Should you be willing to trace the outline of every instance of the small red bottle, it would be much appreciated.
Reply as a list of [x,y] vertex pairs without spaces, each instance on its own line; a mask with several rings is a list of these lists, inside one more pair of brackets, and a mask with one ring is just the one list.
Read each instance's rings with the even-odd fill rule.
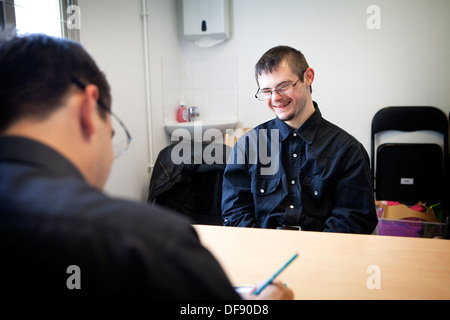
[[182,101],[181,101],[177,111],[177,121],[180,122],[187,122],[187,110],[184,102]]

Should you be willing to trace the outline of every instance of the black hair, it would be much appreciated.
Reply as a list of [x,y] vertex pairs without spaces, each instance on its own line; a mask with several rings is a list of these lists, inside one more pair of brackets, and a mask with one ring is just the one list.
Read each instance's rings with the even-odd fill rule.
[[[44,118],[61,106],[67,93],[74,84],[72,79],[76,78],[86,84],[95,84],[99,90],[99,97],[110,110],[111,100],[110,87],[105,76],[99,69],[92,57],[85,51],[79,43],[70,40],[53,37],[41,34],[36,34],[21,37],[17,36],[9,40],[0,40],[0,133],[6,129],[16,121],[25,117]],[[100,115],[106,118],[106,111],[99,108]]]

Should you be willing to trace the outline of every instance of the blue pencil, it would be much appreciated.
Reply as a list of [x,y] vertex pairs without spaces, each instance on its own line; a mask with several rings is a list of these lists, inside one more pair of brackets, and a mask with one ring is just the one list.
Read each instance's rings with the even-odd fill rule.
[[254,293],[254,295],[256,295],[260,294],[263,289],[268,285],[284,270],[294,259],[298,257],[298,253],[295,253],[278,271],[269,279],[257,290]]

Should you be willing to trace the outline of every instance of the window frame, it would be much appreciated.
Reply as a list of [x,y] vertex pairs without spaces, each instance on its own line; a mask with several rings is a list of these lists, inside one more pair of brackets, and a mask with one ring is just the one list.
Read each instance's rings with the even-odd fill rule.
[[0,30],[4,30],[10,25],[15,27],[16,23],[14,5],[14,0],[0,0]]
[[[80,30],[75,28],[71,29],[67,28],[67,10],[69,6],[74,5],[78,6],[78,0],[59,0],[60,16],[60,24],[62,37],[65,38],[80,42]],[[14,35],[15,33],[16,22],[15,13],[15,7],[14,0],[0,0],[0,30],[4,30],[9,27],[14,28]]]
[[61,20],[62,36],[65,38],[80,42],[80,30],[75,28],[71,29],[67,28],[67,8],[72,5],[74,5],[78,6],[78,0],[60,0],[60,16],[63,17]]

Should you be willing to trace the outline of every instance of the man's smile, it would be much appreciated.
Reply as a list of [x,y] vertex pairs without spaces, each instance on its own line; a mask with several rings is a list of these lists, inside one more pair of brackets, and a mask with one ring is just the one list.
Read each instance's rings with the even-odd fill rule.
[[289,102],[285,102],[276,106],[274,104],[273,108],[279,109],[277,110],[283,109],[288,106],[291,102],[292,101],[287,101]]

